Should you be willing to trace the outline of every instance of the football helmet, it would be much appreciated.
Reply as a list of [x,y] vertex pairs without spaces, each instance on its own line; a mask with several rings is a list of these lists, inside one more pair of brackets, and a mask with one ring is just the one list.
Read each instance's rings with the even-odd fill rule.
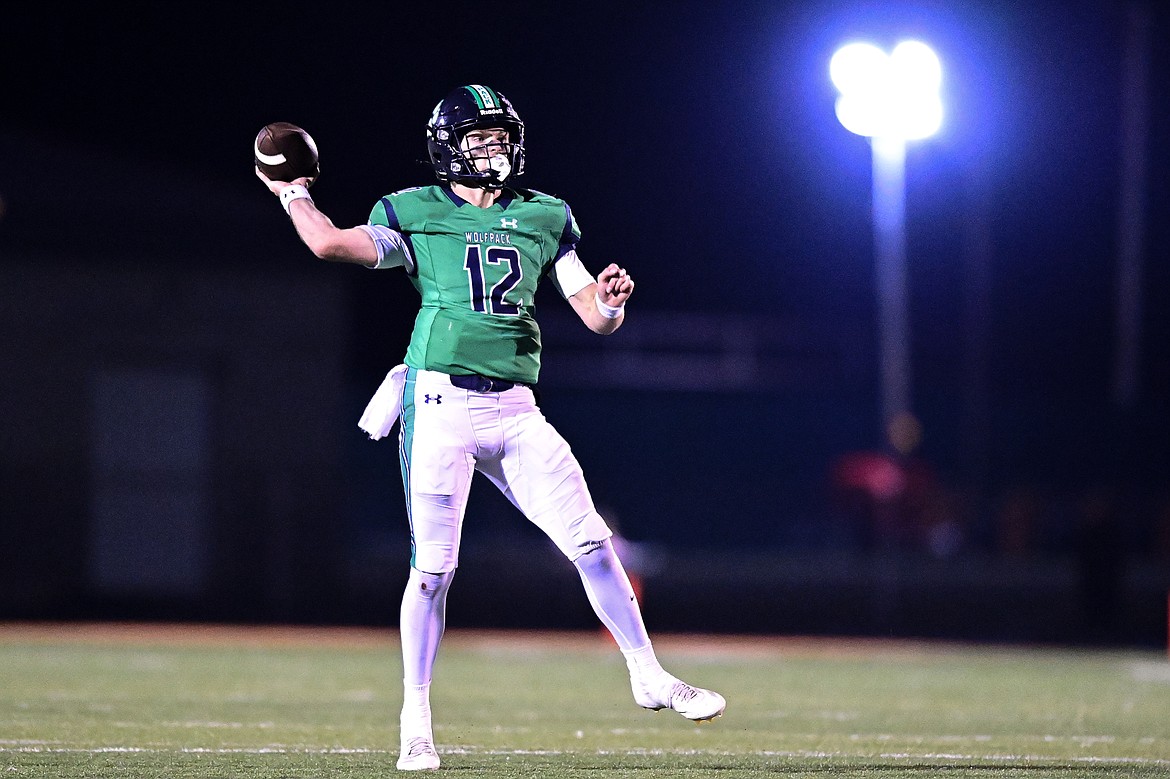
[[[524,172],[524,124],[508,99],[497,91],[482,85],[465,85],[454,90],[435,106],[427,126],[427,145],[431,166],[439,180],[489,189],[503,188],[505,179],[518,177]],[[503,154],[493,158],[487,171],[479,170],[470,155],[461,148],[464,136],[472,129],[501,127],[508,131],[508,142],[503,145]]]

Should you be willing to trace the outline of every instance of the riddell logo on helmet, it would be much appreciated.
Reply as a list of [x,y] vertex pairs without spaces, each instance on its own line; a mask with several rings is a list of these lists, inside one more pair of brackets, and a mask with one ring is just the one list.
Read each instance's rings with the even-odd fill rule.
[[486,108],[480,111],[480,115],[488,115],[503,114],[505,109],[499,108]]

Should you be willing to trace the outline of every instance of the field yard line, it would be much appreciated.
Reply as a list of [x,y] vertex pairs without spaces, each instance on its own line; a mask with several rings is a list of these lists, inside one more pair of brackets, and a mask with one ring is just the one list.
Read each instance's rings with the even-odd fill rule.
[[1137,681],[1145,682],[1164,683],[1170,684],[1170,664],[1163,661],[1157,662],[1135,662],[1130,664],[1131,676]]
[[0,740],[0,753],[67,753],[82,754],[127,753],[164,754],[170,753],[215,754],[397,754],[397,750],[335,747],[327,748],[316,748],[298,747],[282,744],[275,744],[264,747],[215,748],[192,747],[178,748],[121,746],[81,747],[64,746],[59,742],[52,742],[40,740]]
[[[1016,762],[1067,765],[1098,764],[1170,767],[1170,759],[1145,758],[1120,756],[1106,757],[1093,756],[1060,758],[1040,755],[974,755],[955,753],[859,753],[794,750],[789,751],[758,750],[746,752],[696,749],[564,750],[521,750],[477,749],[464,746],[447,748],[440,745],[439,752],[446,755],[489,756],[546,756],[595,754],[605,756],[687,756],[740,757],[745,756],[810,759],[838,758],[900,760],[960,760],[974,763],[989,762]],[[315,749],[280,746],[244,748],[190,748],[174,749],[116,746],[88,748],[22,745],[18,746],[0,746],[0,753],[69,754],[103,754],[110,753],[151,754],[219,754],[226,755],[247,754],[396,755],[396,750],[357,748],[327,748]]]
[[[308,647],[373,648],[395,651],[399,645],[398,630],[393,627],[310,626],[269,624],[243,625],[212,623],[93,622],[29,622],[0,622],[0,643],[57,643],[114,645]],[[788,635],[657,633],[653,642],[660,652],[685,657],[735,656],[748,658],[813,657],[933,656],[965,651],[975,647],[985,650],[1025,651],[1027,647],[934,640]],[[501,649],[547,654],[569,649],[610,654],[615,651],[612,643],[595,630],[511,630],[464,628],[449,628],[444,638],[444,645],[478,649]]]

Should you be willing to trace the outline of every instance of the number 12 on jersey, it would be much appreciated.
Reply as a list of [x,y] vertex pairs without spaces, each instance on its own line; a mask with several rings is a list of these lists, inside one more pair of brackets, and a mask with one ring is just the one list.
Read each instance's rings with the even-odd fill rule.
[[[466,250],[464,266],[469,278],[471,307],[474,311],[497,315],[514,316],[518,314],[523,300],[509,301],[508,296],[523,279],[520,253],[515,247],[491,246],[484,251],[480,245],[468,244]],[[502,277],[488,288],[489,281],[500,276],[503,271]]]

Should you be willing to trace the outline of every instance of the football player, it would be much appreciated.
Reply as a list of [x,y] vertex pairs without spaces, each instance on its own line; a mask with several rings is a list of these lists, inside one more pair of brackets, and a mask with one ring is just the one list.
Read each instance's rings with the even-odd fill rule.
[[[575,252],[581,233],[566,202],[513,184],[525,171],[525,127],[509,100],[483,84],[456,88],[435,107],[426,128],[429,159],[439,183],[388,194],[374,204],[367,224],[340,230],[316,207],[307,189],[312,180],[272,181],[256,171],[285,207],[300,238],[318,258],[404,272],[422,299],[403,364],[390,373],[360,423],[375,439],[387,433],[400,414],[399,448],[412,543],[409,578],[399,617],[405,677],[399,770],[436,769],[440,761],[433,739],[429,691],[445,620],[445,602],[458,562],[462,526],[473,472],[480,471],[532,522],[543,530],[578,570],[590,604],[624,653],[636,703],[651,710],[671,708],[692,721],[708,721],[722,714],[727,704],[720,694],[690,685],[663,670],[656,657],[633,590],[611,542],[611,531],[596,510],[579,465],[568,444],[538,410],[533,390],[540,370],[541,346],[533,305],[537,283],[547,276],[588,328],[605,336],[621,327],[635,281],[615,262],[592,278]],[[597,436],[613,436],[611,429],[598,428]]]

